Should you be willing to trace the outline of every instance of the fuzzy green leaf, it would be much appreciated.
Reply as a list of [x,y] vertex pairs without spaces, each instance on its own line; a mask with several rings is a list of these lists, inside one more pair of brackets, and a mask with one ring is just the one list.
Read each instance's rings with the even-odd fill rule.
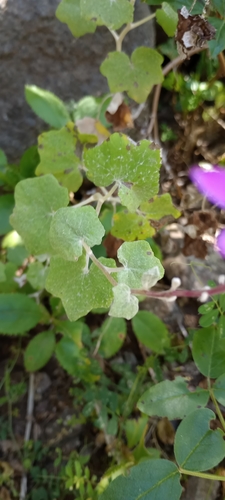
[[141,141],[138,145],[134,145],[127,136],[116,133],[111,135],[110,139],[102,143],[101,145],[85,151],[84,158],[88,178],[97,186],[110,186],[114,181],[118,183],[119,189],[118,193],[122,204],[132,211],[137,209],[141,202],[146,201],[158,193],[159,186],[160,150],[152,150],[149,141],[145,140]]
[[52,175],[48,174],[39,178],[27,179],[19,182],[16,187],[15,192],[15,199],[16,205],[10,219],[11,224],[22,237],[29,252],[35,255],[51,253],[52,249],[49,239],[49,233],[51,221],[56,211],[60,208],[68,205],[69,199],[67,188],[60,187],[57,181]]
[[74,37],[80,37],[87,33],[94,33],[96,29],[96,22],[92,20],[87,20],[82,16],[81,11],[80,4],[81,0],[62,0],[59,5],[56,11],[56,16],[62,23],[66,23]]
[[155,230],[150,224],[148,218],[142,215],[139,215],[135,213],[130,213],[126,211],[122,211],[116,213],[113,217],[113,225],[111,230],[111,234],[117,238],[120,238],[126,241],[142,240],[152,236],[155,234]]
[[53,353],[55,345],[55,334],[50,330],[48,331],[44,331],[36,335],[28,344],[24,354],[24,363],[26,371],[33,372],[39,370],[45,366],[51,357]]
[[51,126],[56,128],[60,128],[64,126],[70,119],[69,114],[63,102],[56,96],[51,92],[42,89],[34,85],[25,85],[25,97],[27,102],[35,113],[42,119]]
[[166,417],[170,420],[183,418],[188,414],[198,408],[206,406],[209,398],[209,391],[198,388],[193,392],[189,392],[185,379],[181,377],[178,377],[173,381],[166,380],[161,382],[147,390],[141,397],[138,403],[138,407],[140,411],[150,416],[157,415],[157,416]]
[[139,311],[135,318],[132,320],[132,324],[134,332],[138,340],[142,343],[148,348],[157,353],[162,354],[164,353],[164,349],[170,347],[170,340],[169,333],[164,323],[155,315],[147,311]]
[[[219,429],[212,431],[209,426],[211,420],[215,419],[215,415],[210,409],[198,409],[189,414],[180,424],[176,433],[174,446],[175,458],[180,467],[187,470],[196,471],[203,471],[208,470],[216,466],[225,456],[225,444],[222,431]],[[210,452],[206,452],[206,450],[210,450]]]
[[207,328],[203,328],[195,332],[193,340],[193,347],[192,352],[194,360],[200,372],[207,377],[212,378],[216,378],[224,373],[225,361],[225,338],[221,338],[217,327],[213,325]]
[[163,75],[161,66],[164,58],[155,50],[147,47],[139,47],[131,54],[131,59],[123,52],[111,52],[103,62],[100,68],[101,73],[107,78],[110,91],[113,93],[126,91],[128,93],[129,97],[139,103],[144,102],[147,98],[154,85],[161,83],[163,80]]
[[116,318],[124,318],[128,320],[132,318],[137,314],[139,307],[138,298],[131,294],[130,288],[124,283],[121,283],[113,288],[114,299],[109,312],[109,316],[112,316]]
[[122,346],[124,342],[126,335],[126,323],[124,319],[120,318],[111,318],[106,319],[101,326],[99,330],[99,335],[101,339],[100,352],[104,358],[108,359],[116,354]]
[[83,17],[89,20],[94,20],[97,25],[105,25],[111,29],[116,29],[120,28],[124,24],[131,23],[133,19],[133,7],[129,0],[80,0],[81,10]]
[[[109,307],[113,299],[112,286],[104,275],[96,266],[92,264],[89,270],[86,269],[86,253],[76,262],[67,261],[58,257],[51,258],[50,267],[46,283],[46,289],[55,296],[61,298],[63,305],[70,320],[75,321],[89,312],[94,308]],[[115,267],[115,262],[110,259],[102,258],[98,260],[105,265],[111,267]]]
[[73,261],[82,255],[83,247],[81,242],[85,242],[88,246],[92,247],[95,245],[100,245],[105,232],[104,228],[99,220],[95,209],[89,205],[84,207],[71,207],[59,209],[53,218],[50,230],[50,240],[56,254],[64,258],[64,259]]
[[68,191],[77,191],[81,185],[83,180],[79,167],[80,161],[76,154],[77,133],[75,132],[73,123],[68,123],[67,126],[59,130],[46,132],[40,135],[38,139],[38,146],[40,157],[40,162],[36,169],[36,175],[49,174],[53,174],[63,186],[67,187]]
[[143,289],[147,290],[155,285],[164,275],[164,270],[158,258],[155,257],[148,242],[144,241],[137,241],[133,242],[127,242],[122,244],[117,252],[118,260],[125,268],[118,273],[118,283],[123,283],[131,288],[138,289]]
[[0,333],[11,335],[17,335],[27,332],[37,324],[41,316],[39,306],[30,298],[28,296],[17,293],[12,294],[0,294]]
[[173,205],[171,197],[169,193],[167,193],[160,196],[155,197],[152,201],[145,202],[141,204],[140,209],[143,212],[147,214],[148,219],[158,220],[166,216],[171,215],[175,218],[179,218],[181,214]]
[[100,497],[99,500],[151,500],[160,500],[168,498],[168,492],[171,500],[179,500],[180,498],[182,489],[180,483],[180,476],[177,468],[175,464],[167,460],[157,459],[155,460],[146,460],[131,468],[126,476],[121,475],[114,480]]
[[173,37],[175,34],[177,26],[178,20],[178,16],[176,11],[171,7],[169,3],[165,2],[162,3],[162,8],[156,10],[156,18],[158,23],[169,37]]

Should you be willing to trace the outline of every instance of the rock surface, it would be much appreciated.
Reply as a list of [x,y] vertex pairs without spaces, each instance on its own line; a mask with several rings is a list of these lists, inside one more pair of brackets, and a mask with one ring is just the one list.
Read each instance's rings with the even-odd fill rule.
[[[0,146],[6,153],[10,161],[17,161],[25,149],[35,143],[38,135],[45,127],[44,123],[33,114],[26,102],[24,96],[24,84],[33,84],[53,92],[66,102],[72,99],[77,100],[86,95],[99,95],[108,89],[106,79],[99,73],[99,67],[109,51],[115,50],[115,43],[109,31],[104,28],[98,28],[95,34],[88,34],[78,39],[74,38],[65,24],[60,23],[55,16],[55,12],[60,0],[0,0],[0,54],[1,66],[0,89],[0,107],[1,111],[0,132]],[[154,26],[151,21],[129,33],[125,40],[124,49],[129,54],[139,45],[154,46]],[[142,18],[149,14],[148,6],[137,1],[136,19]]]

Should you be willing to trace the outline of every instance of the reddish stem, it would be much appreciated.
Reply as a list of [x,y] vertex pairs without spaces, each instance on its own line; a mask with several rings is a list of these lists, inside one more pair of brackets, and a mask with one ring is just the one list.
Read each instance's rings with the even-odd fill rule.
[[200,297],[205,291],[209,296],[217,295],[215,294],[225,293],[225,284],[223,284],[213,288],[196,290],[184,290],[180,289],[176,290],[170,290],[161,292],[151,291],[153,290],[148,291],[142,290],[132,289],[132,294],[139,295],[145,295],[146,297],[159,298],[180,297],[185,297],[196,298]]

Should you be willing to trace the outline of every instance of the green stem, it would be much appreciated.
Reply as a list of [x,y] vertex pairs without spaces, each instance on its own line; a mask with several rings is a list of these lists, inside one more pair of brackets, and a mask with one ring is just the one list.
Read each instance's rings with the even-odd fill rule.
[[116,284],[118,284],[114,278],[110,275],[103,264],[96,258],[91,249],[84,241],[82,243],[83,247],[88,255],[92,261],[99,269],[105,276],[110,283],[111,283],[113,287],[118,285]]
[[213,392],[213,389],[209,388],[210,396],[214,404],[216,411],[218,417],[222,426],[224,433],[225,431],[225,421],[223,417],[222,413],[220,409],[217,401]]
[[113,185],[110,190],[106,192],[106,194],[99,199],[96,208],[96,212],[99,217],[99,215],[100,211],[102,206],[104,202],[108,200],[117,189],[118,188],[117,183],[113,184]]
[[183,469],[180,466],[179,471],[182,474],[188,475],[205,479],[223,481],[225,481],[225,476],[216,475],[208,473],[197,472],[195,471],[191,471]]
[[[124,28],[119,35],[118,35],[116,31],[112,30],[109,30],[114,38],[116,43],[116,51],[121,52],[122,50],[122,44],[124,39],[127,34],[127,33],[136,28],[153,19],[156,15],[157,14],[153,13],[138,21],[133,23],[128,23]],[[135,2],[130,2],[134,5]]]

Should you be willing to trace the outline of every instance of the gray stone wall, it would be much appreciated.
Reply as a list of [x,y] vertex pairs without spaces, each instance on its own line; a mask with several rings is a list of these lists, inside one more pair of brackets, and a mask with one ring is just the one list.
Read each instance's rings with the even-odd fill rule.
[[[78,39],[74,38],[65,24],[60,23],[55,16],[55,12],[60,0],[0,0],[0,142],[0,146],[6,153],[10,161],[14,161],[18,159],[26,148],[36,143],[37,135],[46,127],[43,121],[37,118],[26,103],[24,96],[24,84],[33,84],[53,92],[63,100],[78,99],[86,95],[99,95],[108,90],[107,81],[99,72],[99,67],[109,51],[115,50],[115,43],[110,33],[104,28],[98,28],[95,34],[88,34]],[[149,22],[129,33],[124,44],[124,49],[129,54],[137,47],[142,45],[149,46],[154,46],[154,25]],[[144,17],[149,14],[148,6],[137,1],[135,19]]]

